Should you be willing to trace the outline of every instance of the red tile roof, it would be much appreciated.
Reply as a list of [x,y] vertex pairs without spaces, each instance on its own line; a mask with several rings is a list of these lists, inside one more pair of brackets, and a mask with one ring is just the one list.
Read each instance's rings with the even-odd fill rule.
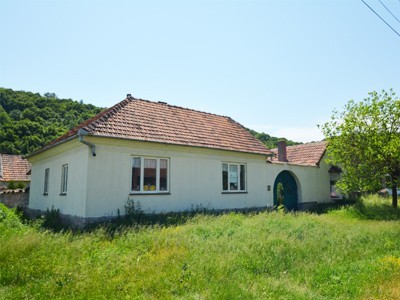
[[46,146],[43,150],[67,139],[76,136],[80,128],[84,129],[92,136],[117,138],[180,145],[200,147],[268,155],[273,153],[255,138],[241,125],[230,118],[171,105],[161,102],[155,102],[129,97],[94,117],[86,121]]
[[16,155],[0,154],[0,181],[30,181],[30,175],[27,175],[31,168],[30,163],[20,155]]
[[[318,166],[326,150],[327,144],[324,140],[320,142],[315,142],[298,145],[292,146],[287,146],[286,151],[287,149],[287,159],[289,164],[292,164],[306,166]],[[280,163],[277,157],[274,157],[271,161],[274,163]],[[270,149],[277,155],[278,151],[276,147],[275,149]]]

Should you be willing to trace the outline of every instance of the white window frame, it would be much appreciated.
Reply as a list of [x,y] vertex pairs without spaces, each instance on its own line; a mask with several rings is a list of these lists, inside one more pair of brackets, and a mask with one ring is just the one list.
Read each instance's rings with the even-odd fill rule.
[[62,164],[61,175],[61,190],[60,194],[62,195],[66,195],[67,194],[68,180],[68,164],[64,164],[63,166]]
[[50,168],[46,168],[45,170],[44,179],[44,188],[43,193],[44,195],[48,195],[49,187],[49,182],[50,172]]
[[[224,190],[224,186],[223,177],[222,180],[222,193],[246,193],[247,191],[247,167],[246,163],[228,162],[222,162],[221,166],[222,166],[221,172],[222,170],[222,175],[223,175],[224,169],[224,165],[227,165],[228,172],[228,176],[227,180],[228,188]],[[230,182],[230,177],[231,179],[230,172],[230,166],[237,166],[238,174],[238,189],[231,189]],[[244,166],[244,189],[242,190],[240,189],[241,185],[241,166]]]
[[[131,158],[130,182],[130,189],[132,194],[158,194],[169,193],[170,187],[170,159],[166,157],[152,157],[136,155],[132,155]],[[144,190],[144,159],[156,160],[156,190]],[[133,168],[134,158],[140,158],[140,190],[133,190],[132,184]],[[167,160],[167,183],[166,190],[160,190],[160,165],[161,167],[160,160]]]

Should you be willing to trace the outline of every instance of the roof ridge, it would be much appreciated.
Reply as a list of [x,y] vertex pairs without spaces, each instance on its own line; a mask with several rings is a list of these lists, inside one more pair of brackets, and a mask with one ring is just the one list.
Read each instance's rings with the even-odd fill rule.
[[254,153],[270,155],[271,151],[260,141],[255,138],[243,125],[229,117],[170,104],[160,101],[154,101],[132,97],[129,93],[126,98],[108,109],[83,122],[46,146],[30,155],[34,155],[60,143],[71,140],[77,136],[80,129],[84,129],[92,136],[104,137],[163,143],[179,145],[204,147],[218,149]]
[[[286,148],[292,147],[291,148],[297,147],[308,146],[308,145],[317,144],[325,143],[327,142],[323,140],[321,141],[315,141],[309,142],[293,145],[287,145]],[[276,147],[269,150],[273,151],[271,150],[277,150],[278,148]]]
[[176,108],[184,110],[196,112],[214,116],[221,117],[229,119],[231,119],[231,117],[217,114],[199,110],[190,108],[188,108],[176,105],[170,104],[166,102],[162,101],[156,101],[139,98],[136,98],[132,97],[132,99],[137,100],[143,101],[156,104],[165,105],[174,108]]
[[106,121],[113,116],[133,100],[136,98],[128,97],[111,107],[101,112],[95,116],[85,121],[74,128],[79,129],[90,125],[97,121],[101,121],[104,122]]
[[78,133],[79,129],[84,128],[86,128],[97,121],[106,116],[106,118],[100,121],[104,122],[114,115],[129,103],[132,101],[132,98],[128,97],[111,107],[99,113],[93,117],[79,124],[75,127],[70,130],[66,133],[43,147],[43,148],[47,148],[47,147],[57,143],[69,137],[73,136]]

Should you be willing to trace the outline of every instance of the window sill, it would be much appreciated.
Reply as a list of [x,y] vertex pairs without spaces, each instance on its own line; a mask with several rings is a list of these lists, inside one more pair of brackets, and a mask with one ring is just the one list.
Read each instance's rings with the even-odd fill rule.
[[67,193],[61,193],[58,195],[63,196],[67,196]]
[[248,192],[246,191],[224,191],[220,194],[248,194]]
[[168,192],[142,192],[132,193],[132,192],[128,195],[132,196],[137,195],[143,196],[142,195],[169,195],[172,193]]
[[48,196],[48,193],[43,193],[43,196]]

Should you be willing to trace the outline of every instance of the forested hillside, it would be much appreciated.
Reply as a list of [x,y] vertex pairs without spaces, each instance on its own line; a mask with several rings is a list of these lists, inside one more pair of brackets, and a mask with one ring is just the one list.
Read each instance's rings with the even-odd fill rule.
[[[11,89],[0,88],[0,153],[13,154],[28,154],[42,147],[54,139],[60,136],[80,123],[100,112],[102,108],[69,99],[60,99],[53,93],[47,93],[42,96],[38,93],[27,92],[23,91],[14,91]],[[261,141],[269,148],[276,148],[277,142],[282,138],[273,137],[265,133],[259,133],[253,130],[248,129],[255,137]],[[300,144],[295,142],[285,139],[288,145]]]
[[281,140],[284,140],[288,146],[301,144],[302,143],[292,141],[285,138],[281,138],[270,136],[270,135],[263,132],[261,133],[255,131],[251,129],[247,129],[250,133],[267,146],[267,148],[272,149],[277,147],[277,142]]
[[99,113],[102,109],[90,104],[84,104],[81,100],[80,102],[69,99],[58,99],[54,93],[47,93],[42,96],[38,93],[34,93],[21,91],[14,91],[10,89],[0,88],[0,153],[15,154],[28,154],[35,150],[40,148],[57,137],[63,134],[83,121]]

